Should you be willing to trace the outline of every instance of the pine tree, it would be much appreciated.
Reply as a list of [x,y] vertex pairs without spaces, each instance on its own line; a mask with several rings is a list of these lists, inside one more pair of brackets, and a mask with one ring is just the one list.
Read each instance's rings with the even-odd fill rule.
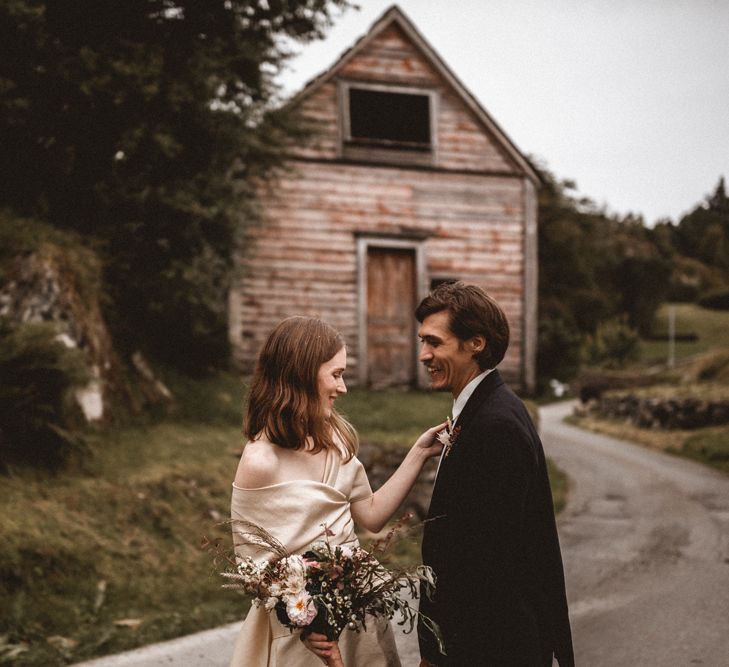
[[725,218],[725,222],[729,222],[729,198],[727,197],[724,177],[721,176],[714,192],[708,199],[707,202],[709,210]]
[[686,256],[699,260],[709,267],[717,269],[724,273],[729,281],[729,201],[727,197],[724,178],[720,177],[714,193],[706,198],[705,202],[697,206],[680,220],[676,230],[676,242],[680,252]]

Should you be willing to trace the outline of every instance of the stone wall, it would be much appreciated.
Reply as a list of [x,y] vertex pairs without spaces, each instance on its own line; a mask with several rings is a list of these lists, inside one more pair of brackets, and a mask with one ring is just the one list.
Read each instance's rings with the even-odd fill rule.
[[729,399],[710,399],[691,397],[660,398],[656,397],[640,397],[632,393],[604,395],[595,405],[594,410],[601,416],[616,419],[625,419],[639,427],[667,429],[692,429],[725,424],[729,423]]

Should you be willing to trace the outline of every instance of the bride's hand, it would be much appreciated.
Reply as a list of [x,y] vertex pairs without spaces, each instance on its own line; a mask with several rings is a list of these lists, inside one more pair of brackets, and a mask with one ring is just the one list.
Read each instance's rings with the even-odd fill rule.
[[436,456],[440,455],[444,445],[438,438],[438,434],[446,428],[448,422],[444,422],[429,429],[419,436],[414,446],[424,451],[429,456]]
[[326,635],[315,633],[310,633],[302,641],[309,650],[322,660],[323,663],[329,667],[344,667],[338,646],[338,642],[327,640]]

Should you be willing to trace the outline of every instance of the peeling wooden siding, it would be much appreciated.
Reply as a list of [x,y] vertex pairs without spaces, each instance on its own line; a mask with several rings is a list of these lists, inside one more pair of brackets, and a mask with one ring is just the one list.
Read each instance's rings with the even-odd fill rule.
[[[512,326],[512,344],[502,368],[513,377],[520,377],[524,274],[522,184],[517,178],[441,173],[419,173],[410,170],[325,163],[305,164],[277,182],[276,193],[262,203],[266,222],[262,227],[252,229],[245,242],[248,249],[245,272],[236,292],[236,305],[242,329],[236,351],[237,360],[247,371],[270,329],[282,318],[294,314],[318,314],[343,332],[352,353],[357,351],[356,238],[357,234],[424,236],[427,272],[430,277],[455,277],[483,286],[504,306]],[[350,358],[352,373],[356,377],[358,360]]]

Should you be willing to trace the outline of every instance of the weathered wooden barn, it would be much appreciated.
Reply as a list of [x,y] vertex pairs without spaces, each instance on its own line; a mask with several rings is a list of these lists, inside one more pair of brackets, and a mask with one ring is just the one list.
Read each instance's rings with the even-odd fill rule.
[[280,319],[295,314],[319,315],[343,332],[349,346],[349,382],[375,387],[423,384],[425,379],[417,361],[418,346],[413,309],[433,284],[456,278],[482,286],[502,304],[510,320],[513,341],[500,370],[511,382],[528,391],[535,383],[537,268],[537,172],[397,6],[391,7],[331,68],[307,84],[292,102],[317,130],[311,141],[291,152],[290,170],[261,190],[260,203],[265,222],[247,232],[248,252],[230,301],[230,333],[236,358],[243,370],[249,371],[268,332]]

